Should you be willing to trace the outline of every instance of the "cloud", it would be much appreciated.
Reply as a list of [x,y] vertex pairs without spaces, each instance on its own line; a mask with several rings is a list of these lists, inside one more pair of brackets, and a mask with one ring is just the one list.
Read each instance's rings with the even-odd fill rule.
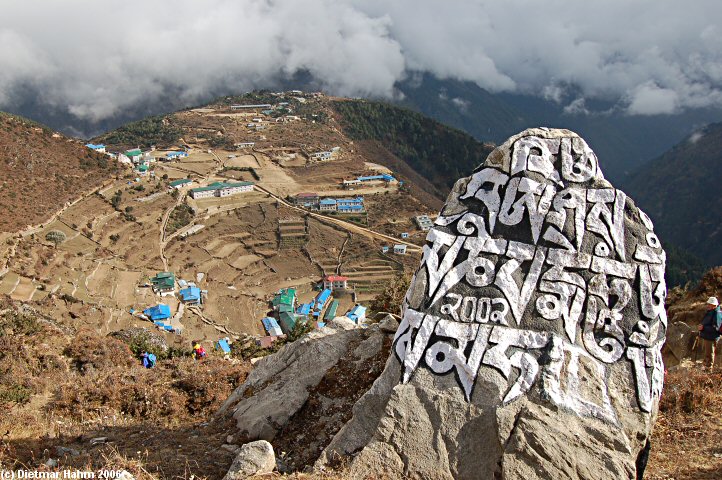
[[661,88],[651,82],[637,86],[632,93],[628,108],[628,112],[632,114],[646,115],[667,114],[673,113],[677,110],[678,94],[674,90],[667,88]]
[[511,0],[507,2],[476,0],[394,0],[145,0],[71,0],[37,3],[0,0],[0,109],[19,103],[24,95],[32,95],[37,103],[89,121],[100,121],[166,98],[178,105],[189,105],[220,94],[272,87],[301,74],[311,78],[314,84],[332,94],[394,98],[395,84],[426,71],[438,77],[470,81],[493,92],[507,91],[537,95],[564,105],[580,114],[586,110],[585,98],[616,102],[619,109],[634,115],[668,114],[691,108],[722,105],[722,2],[702,0],[693,4],[654,0],[586,2]]

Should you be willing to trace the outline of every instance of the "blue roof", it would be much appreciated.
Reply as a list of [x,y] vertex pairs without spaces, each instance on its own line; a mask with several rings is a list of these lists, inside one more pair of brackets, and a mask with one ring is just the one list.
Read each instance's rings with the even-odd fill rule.
[[308,315],[310,312],[313,304],[311,303],[307,303],[309,304],[302,304],[298,307],[297,312],[299,314],[304,315]]
[[273,336],[278,336],[283,334],[282,330],[279,324],[275,318],[270,317],[266,317],[262,319],[262,323],[268,335]]
[[352,203],[363,203],[365,198],[361,197],[356,197],[358,198],[343,199],[345,198],[336,199],[336,202],[339,203],[351,204]]
[[219,339],[217,343],[218,348],[224,352],[225,353],[230,353],[231,351],[230,347],[225,339]]
[[105,145],[103,144],[95,144],[89,143],[85,145],[85,146],[92,149],[96,149],[105,148]]
[[316,307],[318,308],[322,308],[323,306],[330,297],[332,293],[332,289],[324,289],[316,298]]
[[171,317],[171,312],[169,306],[164,304],[159,304],[155,306],[147,309],[142,312],[150,317],[152,321],[166,319]]
[[374,176],[361,176],[356,179],[359,181],[364,181],[379,180],[383,180],[385,176],[381,175],[376,175]]
[[201,296],[200,287],[187,287],[189,288],[181,289],[179,292],[183,301],[200,301]]
[[320,200],[320,204],[325,205],[333,205],[337,203],[335,199],[330,199],[330,198],[328,199],[324,199]]
[[166,157],[182,156],[186,156],[188,155],[187,152],[178,151],[174,151],[172,152],[168,152],[166,155]]
[[365,315],[366,309],[367,308],[361,305],[355,305],[347,314],[346,316],[350,319],[356,322],[358,322],[358,318],[363,315]]

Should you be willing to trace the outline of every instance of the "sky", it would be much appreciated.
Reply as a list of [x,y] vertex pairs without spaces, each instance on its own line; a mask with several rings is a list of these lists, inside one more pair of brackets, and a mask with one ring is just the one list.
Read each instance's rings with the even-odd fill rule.
[[98,122],[166,97],[184,105],[196,105],[212,96],[268,88],[301,74],[312,77],[316,86],[330,94],[359,97],[390,98],[400,95],[395,85],[422,71],[443,78],[470,81],[490,91],[537,95],[557,103],[570,113],[586,113],[589,100],[605,100],[627,115],[668,115],[696,107],[722,107],[722,3],[718,0],[679,1],[651,0],[560,1],[402,0],[68,0],[58,1],[0,0],[0,109],[10,109],[29,99],[44,108],[65,112],[83,121]]

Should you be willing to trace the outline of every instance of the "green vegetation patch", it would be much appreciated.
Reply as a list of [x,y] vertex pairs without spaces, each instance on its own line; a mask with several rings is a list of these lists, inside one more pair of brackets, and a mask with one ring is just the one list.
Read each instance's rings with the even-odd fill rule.
[[190,224],[194,216],[194,212],[192,208],[184,203],[174,208],[170,215],[166,229],[166,234],[171,234],[180,229]]
[[109,145],[118,146],[149,147],[152,145],[170,145],[177,142],[181,136],[181,130],[171,124],[167,118],[163,116],[153,116],[134,122],[132,122],[117,129],[92,139],[92,143],[103,143]]
[[447,192],[459,178],[470,175],[474,169],[482,163],[493,149],[492,146],[483,144],[463,132],[446,126],[413,111],[383,103],[354,100],[352,101],[332,101],[333,109],[342,116],[342,125],[345,131],[352,139],[357,141],[370,140],[378,141],[395,155],[405,161],[408,165],[442,191]]

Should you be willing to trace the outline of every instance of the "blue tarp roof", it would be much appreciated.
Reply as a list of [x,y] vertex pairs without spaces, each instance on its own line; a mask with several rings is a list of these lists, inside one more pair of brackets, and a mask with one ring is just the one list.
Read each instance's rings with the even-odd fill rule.
[[358,181],[368,181],[377,180],[394,181],[395,179],[394,177],[388,174],[381,174],[383,175],[367,176],[362,176],[357,178]]
[[93,149],[105,148],[105,145],[103,144],[95,144],[89,143],[85,145],[87,147]]
[[181,289],[179,293],[181,297],[184,302],[193,301],[200,301],[201,296],[201,292],[199,287],[187,287],[189,288]]
[[367,308],[361,305],[356,305],[348,312],[346,316],[350,319],[356,322],[358,322],[359,317],[365,315],[366,309]]
[[171,312],[169,306],[164,304],[159,304],[155,306],[147,309],[142,312],[151,318],[152,321],[166,319],[171,317]]
[[283,334],[282,330],[279,324],[275,318],[270,317],[266,317],[262,319],[262,323],[265,329],[269,336],[278,336]]
[[230,347],[225,339],[220,339],[216,344],[219,349],[225,353],[230,353],[231,351]]
[[322,308],[331,295],[333,290],[329,289],[324,289],[316,298],[316,307],[318,308]]
[[297,312],[299,314],[304,315],[308,315],[310,312],[313,304],[311,303],[307,303],[309,304],[302,304],[298,307]]

